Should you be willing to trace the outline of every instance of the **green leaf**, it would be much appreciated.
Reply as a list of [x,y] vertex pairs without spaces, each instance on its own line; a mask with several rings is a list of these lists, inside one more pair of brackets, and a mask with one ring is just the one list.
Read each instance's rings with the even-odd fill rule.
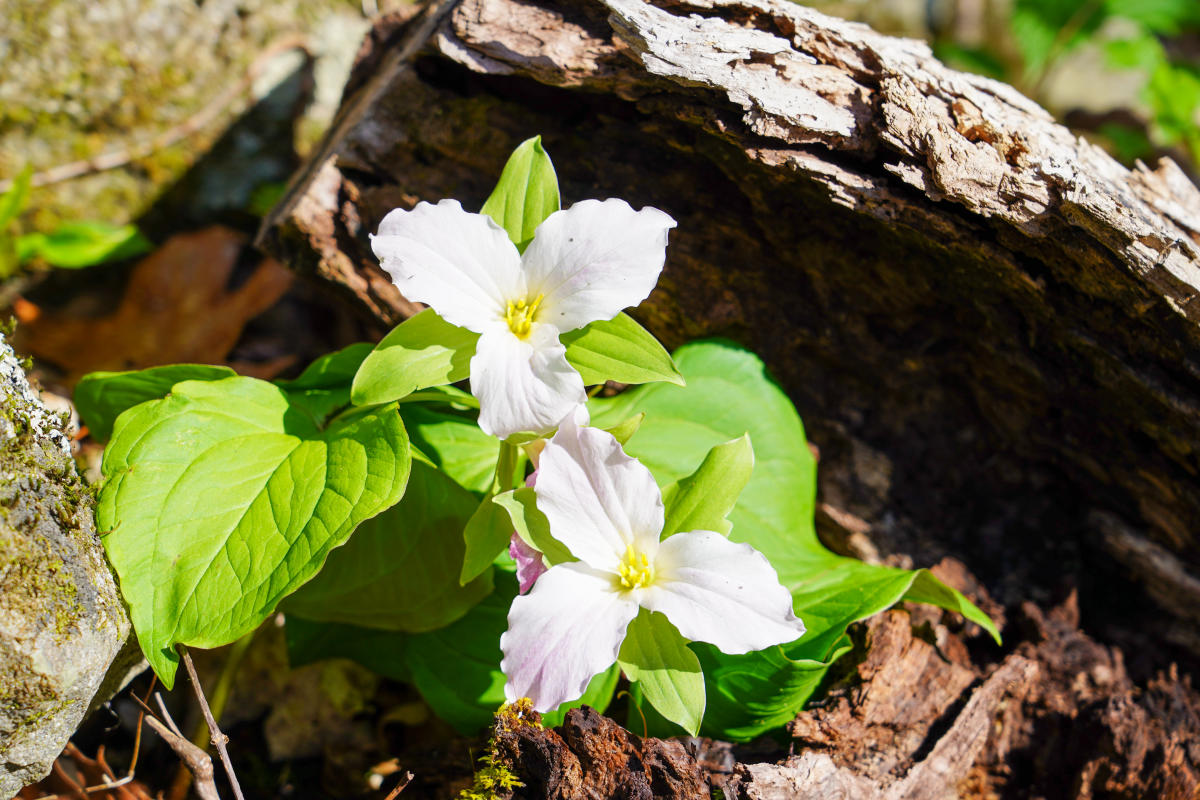
[[566,347],[566,358],[580,373],[585,385],[599,384],[609,380],[629,384],[641,384],[661,381],[682,385],[684,380],[670,356],[658,341],[630,316],[622,312],[611,320],[595,322],[581,329],[564,334],[560,339]]
[[793,594],[796,613],[809,629],[799,641],[740,656],[725,655],[710,645],[693,644],[704,670],[709,700],[704,731],[739,741],[748,740],[786,724],[794,717],[818,686],[828,666],[850,646],[845,631],[850,624],[886,610],[901,600],[929,603],[960,612],[983,627],[999,642],[995,624],[959,593],[945,586],[926,570],[911,571],[867,564],[831,554],[827,567]]
[[666,517],[663,538],[681,531],[708,530],[729,536],[732,526],[726,517],[734,508],[742,491],[750,479],[754,466],[754,453],[748,433],[738,439],[713,447],[695,472],[664,489],[664,500],[666,507]]
[[32,165],[27,164],[14,178],[11,186],[0,198],[0,233],[4,230],[21,212],[25,208],[31,187],[31,180],[33,172]]
[[691,735],[698,735],[705,710],[705,688],[700,663],[683,638],[663,614],[642,609],[630,624],[618,657],[618,663],[630,681],[639,683],[644,698],[667,719],[680,725]]
[[513,530],[507,510],[493,502],[494,498],[490,493],[479,504],[462,531],[461,539],[465,542],[465,554],[461,564],[460,581],[465,584],[473,580],[490,567],[497,555],[506,549],[510,541]]
[[492,497],[492,502],[507,511],[511,530],[515,530],[525,543],[542,553],[551,566],[561,563],[577,560],[566,547],[551,535],[547,518],[536,506],[534,489],[527,486]]
[[503,442],[500,447],[492,483],[488,492],[475,510],[463,531],[462,537],[465,543],[465,553],[459,580],[464,584],[472,580],[490,566],[498,555],[506,550],[511,539],[512,531],[508,513],[501,507],[492,502],[494,497],[511,488],[517,459],[517,448]]
[[417,390],[456,382],[469,377],[469,364],[479,335],[448,323],[430,309],[426,309],[397,326],[367,355],[354,378],[351,397],[355,405],[365,406],[387,403],[403,398]]
[[233,370],[224,366],[179,364],[134,371],[112,372],[95,372],[85,375],[76,386],[73,398],[77,409],[95,441],[105,442],[110,438],[114,423],[121,413],[141,403],[165,397],[175,384],[187,380],[214,381],[236,376]]
[[373,347],[367,343],[358,343],[318,358],[295,379],[274,381],[274,383],[284,389],[293,408],[305,414],[319,427],[323,427],[330,416],[343,409],[350,404],[351,382],[358,368]]
[[394,406],[343,415],[323,430],[291,406],[287,394],[277,386],[250,378],[234,377],[212,382],[190,381],[175,384],[168,397],[140,404],[119,417],[103,461],[104,484],[96,516],[110,560],[118,572],[142,650],[166,686],[172,687],[178,658],[174,648],[179,643],[208,648],[226,644],[249,632],[274,611],[277,604],[318,572],[330,550],[344,543],[358,523],[394,504],[402,497],[410,466],[409,442]]
[[686,387],[657,383],[635,387],[611,399],[591,399],[592,426],[602,428],[644,411],[646,418],[624,449],[650,469],[661,487],[689,476],[712,448],[749,433],[754,444],[755,469],[730,517],[732,540],[751,544],[765,554],[789,589],[823,565],[828,554],[818,541],[813,524],[816,465],[805,438],[804,429],[791,401],[767,374],[763,364],[755,355],[730,342],[708,341],[686,345],[675,352],[675,360],[687,382]]
[[1108,16],[1103,4],[1092,0],[1016,0],[1009,19],[1015,43],[1024,58],[1028,73],[1035,76],[1041,74],[1053,60],[1083,43],[1095,33]]
[[496,438],[484,433],[473,418],[421,404],[405,404],[400,407],[401,415],[414,446],[427,455],[431,461],[464,488],[481,495],[490,489],[500,444]]
[[296,379],[274,381],[275,383],[289,391],[308,389],[327,389],[350,385],[366,357],[374,348],[370,343],[359,342],[315,359]]
[[63,222],[50,234],[33,234],[28,237],[19,237],[18,248],[22,255],[22,262],[37,255],[53,266],[64,268],[81,268],[132,257],[149,251],[153,246],[134,225],[116,225],[94,221]]
[[507,162],[495,188],[483,205],[481,212],[490,216],[508,233],[509,237],[522,253],[532,239],[537,226],[560,207],[558,181],[552,164],[542,145],[540,136],[536,136],[521,143],[514,151]]
[[1105,0],[1104,4],[1108,15],[1119,17],[1136,22],[1151,33],[1172,36],[1178,35],[1185,26],[1194,26],[1200,23],[1200,8],[1194,0]]
[[622,445],[623,445],[636,433],[645,417],[645,413],[639,413],[623,421],[605,429],[609,433]]
[[462,529],[477,504],[475,497],[437,469],[414,462],[404,497],[395,506],[360,524],[346,544],[332,551],[320,573],[283,602],[283,611],[308,619],[408,632],[422,632],[440,628],[458,619],[493,590],[490,569],[464,586],[458,581],[464,553]]

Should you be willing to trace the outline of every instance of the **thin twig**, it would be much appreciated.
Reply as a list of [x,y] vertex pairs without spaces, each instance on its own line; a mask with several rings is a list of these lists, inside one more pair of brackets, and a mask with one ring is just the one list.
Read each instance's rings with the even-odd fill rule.
[[406,772],[400,781],[386,797],[385,800],[393,800],[404,790],[414,777],[413,772]]
[[[217,96],[197,112],[145,142],[131,144],[116,150],[33,173],[30,180],[32,186],[39,187],[122,167],[173,145],[205,128],[220,116],[234,101],[251,87],[269,60],[280,53],[294,49],[306,49],[306,38],[299,34],[289,34],[272,41],[246,70],[242,78]],[[0,194],[7,193],[14,180],[0,180]]]
[[[131,761],[125,776],[119,779],[115,778],[107,764],[101,763],[103,768],[111,780],[105,784],[83,787],[81,791],[86,794],[109,790],[131,783],[134,779],[136,766],[139,758],[142,736],[143,724],[146,712],[154,713],[143,699],[138,697],[131,690],[130,695],[145,710],[139,713]],[[40,796],[37,800],[60,800],[66,796],[58,794]],[[75,753],[79,753],[78,749],[74,744],[69,742],[67,748]],[[147,700],[153,690],[157,679],[156,675],[151,684],[150,689],[147,695]],[[103,746],[98,752],[97,762],[103,762]]]
[[146,723],[157,732],[187,766],[194,776],[196,793],[204,800],[221,800],[215,785],[213,764],[208,754],[183,737],[178,735],[156,717],[148,717]]
[[244,800],[239,783],[230,760],[227,747],[228,737],[222,732],[213,716],[195,670],[190,654],[185,646],[179,644],[179,650],[192,683],[193,688],[210,731],[212,742],[217,749],[227,774],[231,786],[237,800]]
[[160,693],[155,693],[154,697],[166,723],[175,735],[182,737],[183,735],[168,711]]

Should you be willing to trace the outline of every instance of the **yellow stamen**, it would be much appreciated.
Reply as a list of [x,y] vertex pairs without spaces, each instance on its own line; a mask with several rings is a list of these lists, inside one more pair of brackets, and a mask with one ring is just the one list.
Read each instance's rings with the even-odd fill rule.
[[655,580],[655,570],[645,553],[636,552],[632,545],[628,545],[621,562],[618,572],[622,586],[627,589],[633,589],[649,585]]
[[511,331],[519,338],[523,339],[528,337],[540,306],[544,299],[544,294],[539,293],[532,302],[527,303],[525,298],[515,301],[508,301],[506,306],[505,321]]

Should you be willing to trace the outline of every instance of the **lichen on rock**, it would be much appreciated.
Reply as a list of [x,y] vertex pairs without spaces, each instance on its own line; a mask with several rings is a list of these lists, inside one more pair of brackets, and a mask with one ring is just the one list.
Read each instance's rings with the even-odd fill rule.
[[94,527],[92,496],[76,472],[62,421],[43,406],[31,389],[11,347],[0,336],[0,798],[10,797],[25,785],[43,778],[83,717],[109,667],[129,635],[129,620]]

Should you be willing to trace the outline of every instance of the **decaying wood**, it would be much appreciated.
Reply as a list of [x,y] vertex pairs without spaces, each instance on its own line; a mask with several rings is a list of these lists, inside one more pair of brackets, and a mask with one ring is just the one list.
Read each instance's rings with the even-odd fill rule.
[[[1160,675],[1139,691],[1127,675],[1119,651],[1099,644],[1080,631],[1078,610],[1073,598],[1047,614],[1027,603],[1013,632],[1015,649],[996,664],[972,656],[980,634],[952,630],[935,610],[917,607],[888,611],[859,631],[858,664],[833,684],[828,694],[789,727],[794,755],[773,762],[753,763],[754,753],[731,752],[729,746],[696,739],[667,741],[638,737],[587,708],[570,712],[563,726],[553,730],[519,722],[498,728],[498,752],[526,785],[517,796],[528,798],[697,798],[719,789],[725,797],[752,800],[935,800],[1005,796],[1191,799],[1200,789],[1200,696],[1172,670]],[[733,764],[735,755],[749,762]]]

